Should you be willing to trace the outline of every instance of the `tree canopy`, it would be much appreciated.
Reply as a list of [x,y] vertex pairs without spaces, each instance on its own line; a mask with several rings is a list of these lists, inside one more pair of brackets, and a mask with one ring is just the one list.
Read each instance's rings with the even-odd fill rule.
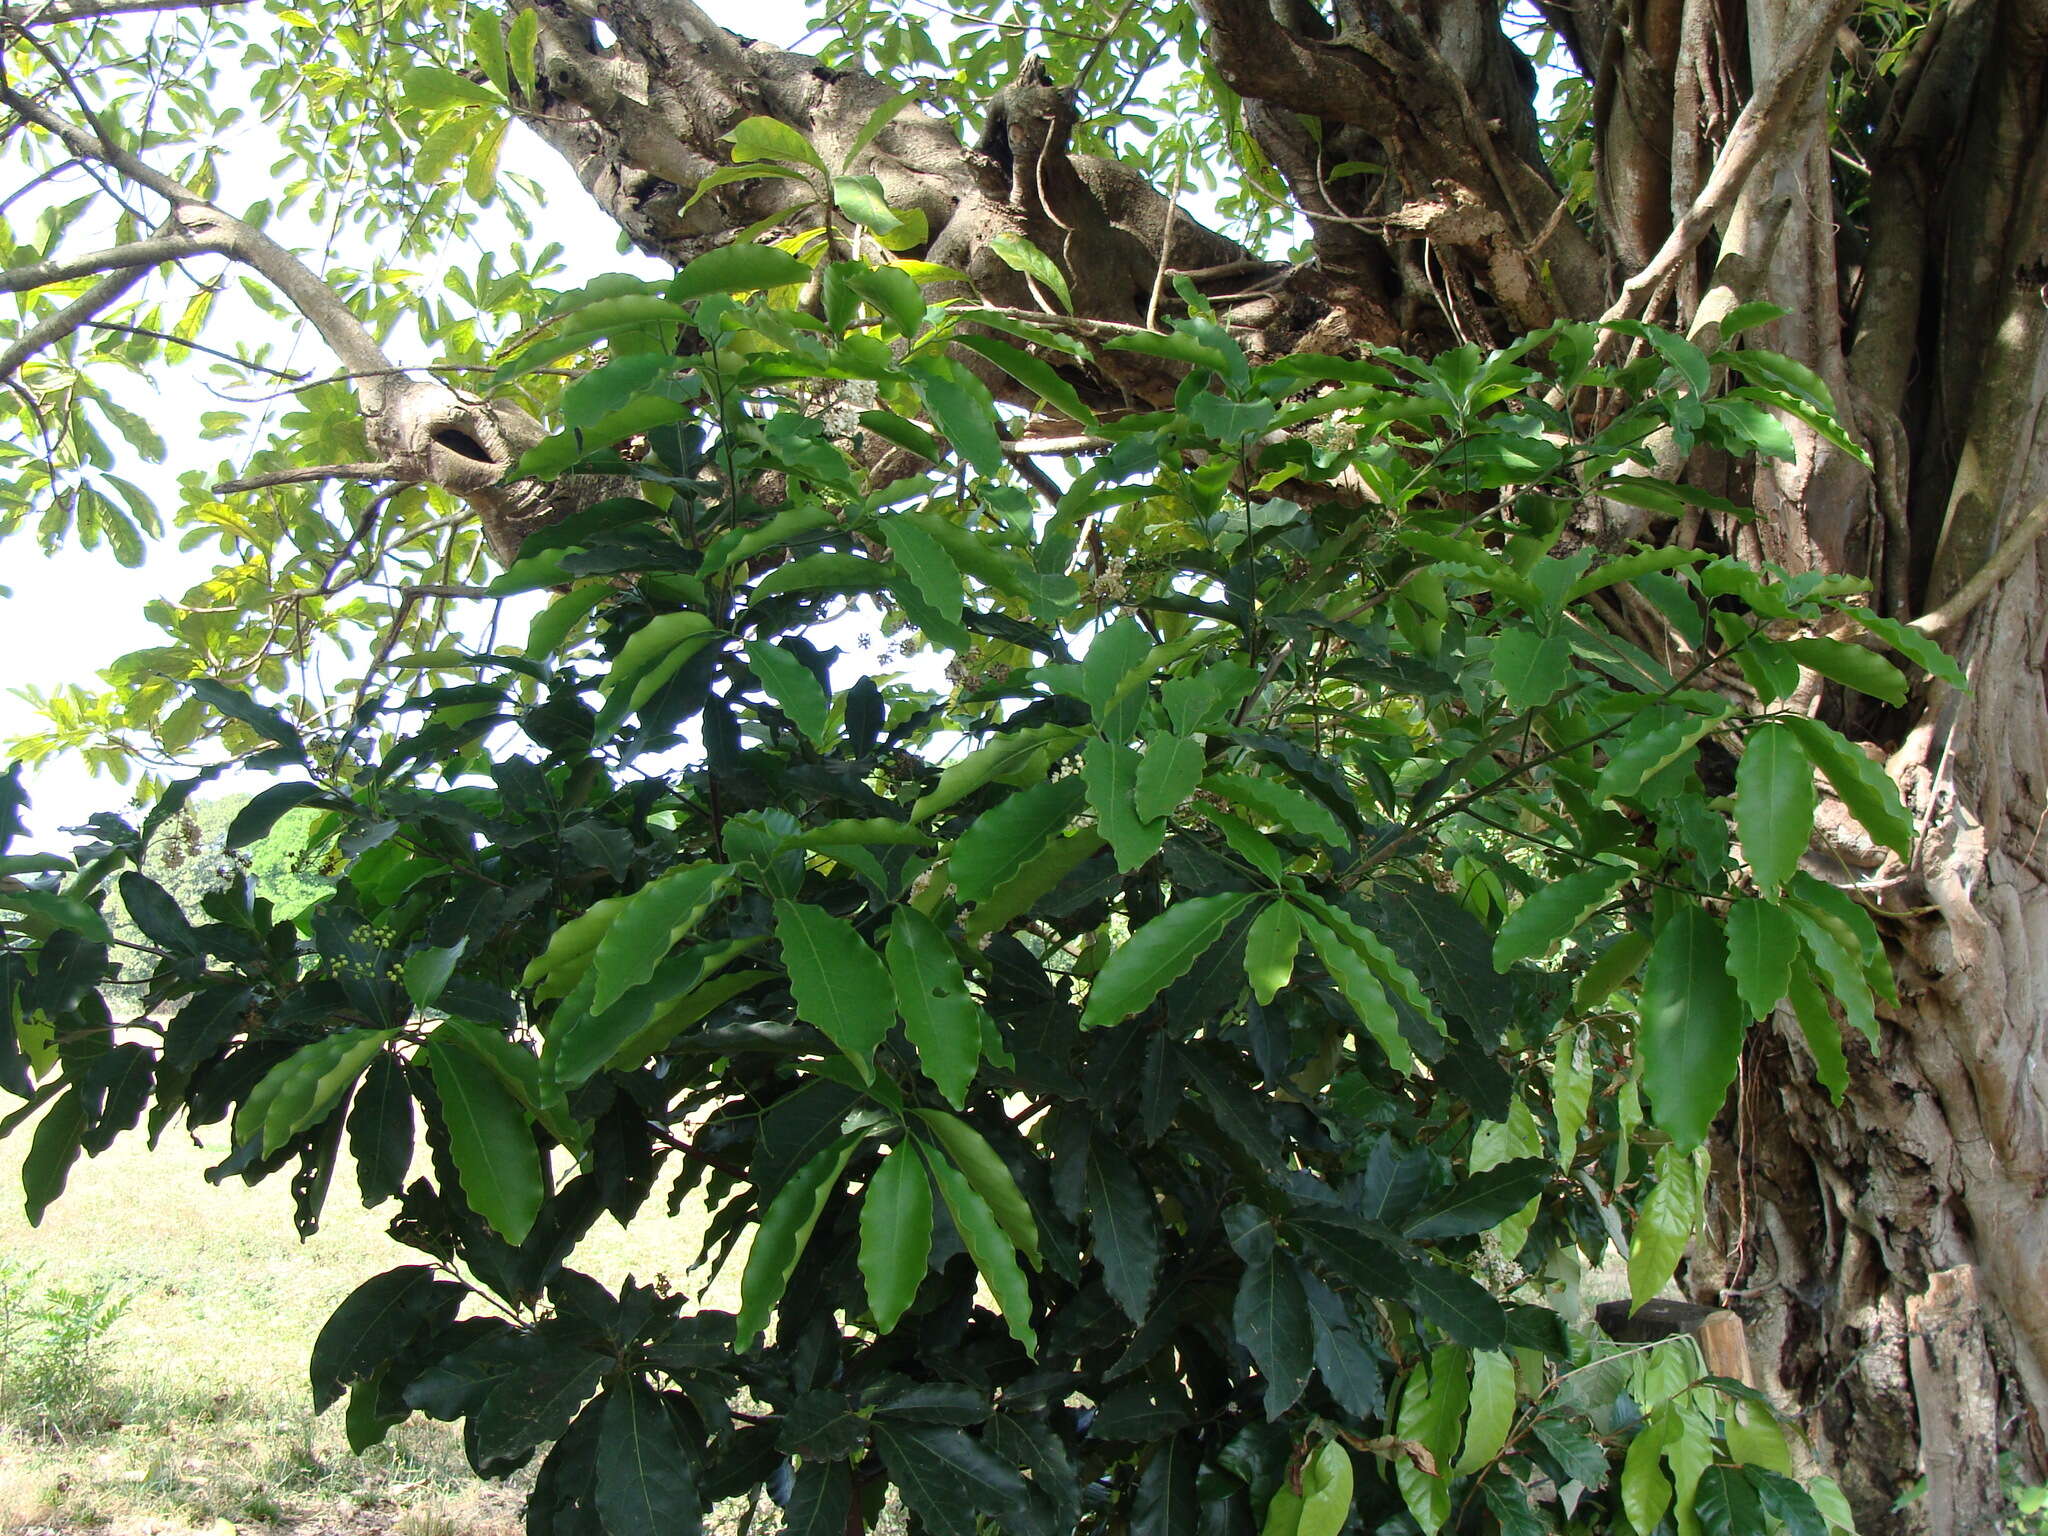
[[[1921,242],[1995,228],[2003,261],[2032,227],[1990,172],[2014,154],[2040,51],[1995,55],[2000,7],[1533,8],[1267,5],[835,7],[818,57],[747,43],[687,3],[597,7],[59,5],[8,16],[1,93],[34,227],[9,231],[12,526],[141,560],[159,536],[219,550],[214,576],[160,611],[166,639],[55,706],[31,758],[71,745],[167,785],[142,817],[98,816],[74,856],[7,855],[0,1083],[22,1098],[31,1212],[125,1130],[225,1125],[224,1175],[288,1174],[308,1234],[342,1166],[423,1260],[364,1282],[315,1347],[312,1388],[365,1445],[414,1410],[458,1421],[481,1476],[537,1462],[532,1531],[686,1527],[716,1500],[766,1493],[794,1532],[864,1529],[889,1491],[934,1531],[1847,1530],[1852,1511],[1748,1385],[1709,1376],[1689,1340],[1618,1347],[1576,1300],[1585,1268],[1624,1255],[1635,1302],[1662,1289],[1703,1221],[1715,1128],[1744,1059],[1767,1060],[1798,1125],[1877,1126],[1851,1075],[1890,1072],[1911,931],[1881,893],[1911,877],[1952,924],[1970,904],[1921,838],[1940,787],[1863,746],[1954,715],[1966,676],[1941,648],[2032,559],[2023,428],[1993,369],[2026,338],[1982,286],[1931,284],[1895,319],[1906,259],[1878,191],[1938,141],[1971,148],[1951,188],[1918,184]],[[307,811],[332,893],[285,919],[245,881],[181,906],[140,868],[166,819],[231,768],[278,775],[234,816],[231,847]],[[737,1318],[665,1286],[600,1287],[573,1264],[591,1221],[699,1192],[712,1210],[703,1258],[744,1268]],[[560,208],[503,166],[514,125],[555,148],[660,275],[559,271]],[[134,384],[174,369],[231,396],[198,424],[236,455],[154,497],[124,462],[169,453]],[[2038,1320],[2011,1305],[2021,1254],[1990,1250],[2026,1393]],[[1977,72],[1947,138],[1923,121],[1961,37]],[[117,952],[145,960],[146,1015],[108,1013]],[[1912,1458],[1901,1441],[1856,1513],[1881,1517]],[[1973,320],[1975,356],[1925,338],[1949,316]],[[1855,1448],[1830,1407],[1822,1450]],[[1201,189],[1218,229],[1175,206]]]

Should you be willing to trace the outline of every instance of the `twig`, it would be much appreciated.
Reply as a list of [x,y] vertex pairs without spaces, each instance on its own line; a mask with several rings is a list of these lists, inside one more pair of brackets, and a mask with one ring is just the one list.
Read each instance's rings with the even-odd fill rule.
[[218,482],[213,488],[217,494],[230,495],[279,486],[333,480],[384,481],[394,478],[397,467],[388,462],[304,466],[253,475],[241,479]]
[[283,379],[303,379],[305,373],[283,370],[244,359],[227,352],[192,340],[149,328],[122,323],[95,320],[87,322],[91,328],[150,338],[206,354],[247,369]]
[[53,312],[31,327],[0,355],[0,381],[10,380],[26,362],[111,307],[140,282],[149,269],[137,266],[119,270],[104,278],[71,304]]
[[245,4],[248,0],[53,0],[24,16],[13,14],[11,7],[0,13],[0,25],[19,30],[35,26],[57,25],[82,20],[91,20],[117,15],[196,9],[209,9]]

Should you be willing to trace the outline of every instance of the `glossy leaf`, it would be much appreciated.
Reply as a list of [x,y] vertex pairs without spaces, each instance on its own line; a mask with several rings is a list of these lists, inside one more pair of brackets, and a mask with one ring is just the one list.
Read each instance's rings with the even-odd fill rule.
[[932,1197],[924,1163],[906,1144],[884,1159],[869,1183],[861,1208],[859,1265],[865,1281],[869,1309],[879,1333],[888,1334],[911,1304],[925,1275],[933,1231]]
[[470,1206],[510,1243],[523,1242],[539,1212],[543,1191],[539,1156],[525,1112],[498,1079],[478,1058],[447,1034],[436,1031],[424,1048],[448,1131],[450,1150]]
[[872,1075],[872,1054],[895,1022],[893,991],[885,964],[849,922],[813,907],[786,900],[775,902],[776,931],[799,1017],[818,1028],[853,1061],[864,1077]]
[[1750,732],[1737,772],[1736,823],[1753,874],[1761,890],[1774,893],[1792,876],[1811,839],[1816,798],[1812,766],[1796,732],[1769,720]]
[[1222,938],[1222,934],[1252,900],[1248,892],[1191,898],[1174,904],[1119,946],[1094,980],[1080,1022],[1084,1029],[1114,1024],[1149,1006],[1166,987],[1183,975]]
[[807,1244],[818,1220],[860,1138],[844,1135],[803,1164],[773,1196],[759,1219],[741,1282],[741,1304],[735,1319],[735,1344],[740,1351],[749,1350],[771,1317]]
[[1720,924],[1702,909],[1686,908],[1677,912],[1658,930],[1643,982],[1640,1036],[1644,1081],[1657,1122],[1685,1150],[1701,1144],[1733,1081],[1748,1019],[1728,968],[1728,950]]
[[897,1009],[903,1020],[906,1035],[917,1051],[921,1068],[955,1109],[964,1107],[966,1093],[978,1070],[984,1033],[992,1027],[982,1007],[969,991],[962,968],[949,940],[922,911],[905,905],[892,918],[886,953]]

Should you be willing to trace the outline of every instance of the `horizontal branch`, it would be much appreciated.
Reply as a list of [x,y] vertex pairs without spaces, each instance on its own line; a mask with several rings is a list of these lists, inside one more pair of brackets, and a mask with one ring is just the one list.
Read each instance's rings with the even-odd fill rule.
[[39,26],[57,25],[118,15],[218,8],[246,4],[248,0],[53,0],[47,4],[19,13],[11,6],[0,17],[0,25],[23,29]]
[[2011,528],[1979,569],[1958,590],[1936,608],[1912,621],[1911,627],[1935,639],[1955,629],[2011,575],[2048,531],[2048,499],[2044,499]]
[[216,483],[213,489],[218,494],[229,495],[286,485],[335,480],[379,482],[400,478],[397,466],[381,461],[294,467]]
[[0,382],[11,381],[23,365],[39,353],[86,325],[115,304],[147,274],[148,267],[133,266],[111,272],[70,304],[51,312],[26,330],[0,354]]
[[147,239],[68,257],[55,257],[42,262],[0,271],[0,293],[22,292],[111,271],[139,267],[150,267],[192,256],[222,253],[218,242],[204,237],[178,234]]

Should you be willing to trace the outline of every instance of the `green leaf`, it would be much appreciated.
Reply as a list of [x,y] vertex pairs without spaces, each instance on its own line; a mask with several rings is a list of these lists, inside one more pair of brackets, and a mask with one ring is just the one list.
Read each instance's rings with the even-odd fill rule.
[[923,822],[999,778],[1022,770],[1048,748],[1057,750],[1079,740],[1081,734],[1070,727],[1055,725],[1035,725],[1007,732],[944,769],[935,787],[912,806],[911,820]]
[[826,745],[832,703],[813,671],[785,648],[770,641],[756,640],[746,644],[748,663],[771,698],[813,745]]
[[865,1080],[873,1078],[872,1055],[895,1022],[892,985],[883,962],[850,922],[809,905],[786,900],[775,901],[776,929],[799,1018],[819,1029],[852,1060]]
[[1133,617],[1126,616],[1094,636],[1078,669],[1079,694],[1089,705],[1098,730],[1108,739],[1121,742],[1132,736],[1142,704],[1142,679],[1137,676],[1152,652],[1151,638]]
[[1011,794],[975,819],[955,844],[948,868],[961,901],[971,903],[982,901],[1041,850],[1053,836],[1069,828],[1079,815],[1086,795],[1082,778],[1070,775]]
[[1960,667],[1934,639],[1909,625],[1889,617],[1876,614],[1865,608],[1853,606],[1845,609],[1864,629],[1875,635],[1923,670],[1957,688],[1968,689],[1968,678]]
[[1828,992],[1842,1007],[1846,1017],[1875,1049],[1879,1036],[1872,991],[1859,963],[1853,935],[1827,922],[1825,916],[1796,904],[1789,908],[1817,974],[1826,981]]
[[1758,886],[1765,893],[1775,892],[1793,875],[1811,840],[1816,799],[1812,765],[1801,745],[1799,733],[1768,720],[1751,731],[1738,767],[1735,818],[1744,851]]
[[1503,1351],[1485,1350],[1473,1354],[1468,1414],[1462,1450],[1454,1470],[1457,1475],[1470,1475],[1490,1465],[1504,1448],[1514,1417],[1517,1399],[1513,1358]]
[[1665,1146],[1658,1149],[1655,1161],[1655,1183],[1638,1205],[1629,1243],[1628,1268],[1631,1309],[1639,1309],[1656,1296],[1669,1281],[1692,1238],[1702,1212],[1703,1181],[1695,1158],[1675,1146]]
[[1751,1466],[1745,1472],[1759,1496],[1764,1510],[1783,1525],[1786,1536],[1828,1536],[1828,1523],[1812,1493],[1788,1476],[1769,1468]]
[[694,928],[731,879],[729,865],[699,864],[670,872],[644,886],[612,914],[591,952],[595,983],[588,1011],[593,1015],[602,1014],[627,993],[649,981],[677,942]]
[[688,1454],[673,1415],[643,1379],[631,1378],[605,1391],[601,1434],[597,1442],[595,1498],[597,1514],[608,1536],[668,1536],[697,1529],[704,1507]]
[[882,520],[881,527],[897,565],[924,601],[940,619],[957,625],[965,593],[961,572],[947,551],[927,530],[911,519],[898,516]]
[[1084,750],[1082,777],[1099,828],[1113,849],[1119,870],[1127,874],[1141,867],[1160,849],[1167,825],[1163,819],[1147,821],[1139,816],[1135,802],[1136,787],[1143,759],[1137,750],[1121,741],[1097,737],[1088,741]]
[[1490,1230],[1540,1194],[1551,1173],[1547,1163],[1538,1157],[1513,1159],[1467,1176],[1457,1182],[1446,1196],[1417,1215],[1408,1225],[1405,1236],[1417,1241],[1469,1235]]
[[1701,1144],[1734,1079],[1747,1020],[1728,967],[1727,947],[1720,924],[1700,907],[1685,907],[1670,916],[1657,932],[1643,982],[1639,1047],[1654,1118],[1687,1151]]
[[1794,967],[1789,977],[1787,991],[1803,1036],[1816,1064],[1816,1078],[1828,1091],[1834,1103],[1840,1104],[1848,1084],[1847,1064],[1841,1041],[1840,1028],[1828,1007],[1825,996],[1806,967]]
[[1122,1149],[1105,1137],[1092,1137],[1083,1187],[1094,1254],[1102,1266],[1104,1287],[1132,1322],[1141,1324],[1148,1315],[1162,1255],[1162,1243],[1153,1192]]
[[234,816],[224,837],[223,848],[230,851],[247,846],[267,836],[280,820],[291,811],[325,798],[325,792],[316,783],[288,782],[269,786],[252,797]]
[[467,946],[466,936],[452,945],[417,949],[408,956],[403,969],[403,983],[408,996],[417,1007],[426,1008],[434,1004],[448,983]]
[[530,99],[535,95],[536,81],[535,71],[538,35],[538,14],[529,10],[522,10],[514,17],[506,37],[506,52],[511,74],[522,98]]
[[1301,924],[1295,909],[1285,900],[1276,900],[1263,907],[1255,917],[1247,936],[1245,951],[1245,967],[1248,983],[1261,1006],[1269,1006],[1290,981],[1302,938]]
[[402,1191],[412,1161],[415,1129],[413,1099],[405,1080],[405,1070],[396,1057],[386,1052],[373,1060],[353,1100],[346,1127],[364,1205],[372,1207]]
[[506,1240],[516,1245],[525,1239],[538,1214],[544,1193],[539,1156],[524,1110],[490,1070],[471,1052],[438,1029],[427,1041],[424,1050],[440,1100],[450,1148],[464,1195],[472,1209]]
[[775,247],[735,243],[715,249],[689,262],[665,290],[671,304],[681,304],[713,294],[728,294],[788,286],[807,282],[812,269],[804,262]]
[[1492,653],[1493,675],[1509,708],[1518,712],[1548,704],[1563,689],[1569,675],[1571,652],[1569,636],[1562,632],[1545,635],[1517,624],[1503,628],[1496,638]]
[[81,1090],[75,1085],[56,1099],[38,1121],[21,1172],[26,1217],[31,1227],[38,1226],[49,1205],[64,1191],[70,1168],[79,1154],[86,1125],[86,1114]]
[[1799,951],[1798,932],[1789,915],[1773,903],[1743,898],[1731,903],[1726,920],[1729,951],[1728,970],[1752,1019],[1765,1019],[1786,994],[1793,962]]
[[451,107],[475,106],[502,107],[506,104],[500,93],[450,70],[436,66],[418,65],[404,69],[400,76],[401,88],[409,105],[421,110],[433,111]]
[[349,1029],[305,1045],[271,1070],[251,1093],[236,1116],[234,1130],[238,1144],[261,1134],[262,1155],[272,1156],[298,1134],[323,1120],[379,1051],[397,1032],[393,1030]]
[[428,1265],[407,1265],[388,1270],[363,1282],[342,1301],[319,1330],[310,1355],[311,1391],[316,1412],[324,1412],[354,1383],[364,1379],[406,1348],[428,1323],[453,1315],[464,1288],[438,1277]]
[[1003,1529],[1027,1529],[1002,1517],[1027,1504],[1031,1493],[1020,1474],[957,1428],[906,1423],[878,1414],[873,1423],[874,1444],[910,1512],[931,1536],[973,1536],[984,1527],[975,1517],[979,1513],[994,1517]]
[[1808,636],[1781,641],[1782,648],[1801,665],[1845,686],[1896,706],[1903,706],[1908,690],[1906,678],[1895,665],[1865,647],[1830,639]]
[[1081,399],[1075,387],[1057,373],[1049,363],[997,338],[976,334],[962,334],[955,339],[959,346],[980,354],[1038,395],[1041,399],[1075,422],[1092,430],[1098,425],[1096,415]]
[[745,119],[724,136],[733,145],[732,158],[736,163],[764,160],[807,165],[824,172],[825,164],[810,143],[797,129],[775,118],[764,116],[755,116]]
[[939,433],[954,448],[965,463],[982,476],[1001,474],[1007,462],[996,424],[999,419],[986,389],[947,360],[927,358],[911,364],[909,371]]
[[860,1139],[858,1135],[843,1136],[801,1165],[769,1202],[756,1228],[741,1282],[741,1302],[735,1321],[735,1349],[749,1351],[780,1301],[814,1227]]
[[1723,723],[1723,714],[1705,715],[1668,708],[1648,711],[1636,718],[1613,751],[1597,782],[1596,791],[1602,801],[1633,797],[1663,770],[1693,751],[1699,741]]
[[1803,716],[1780,716],[1784,728],[1796,732],[1814,765],[1820,769],[1845,807],[1876,841],[1909,859],[1915,823],[1902,802],[1897,786],[1881,764],[1870,759],[1856,745],[1820,721]]
[[1039,1239],[1035,1218],[1007,1165],[979,1132],[957,1116],[921,1107],[913,1112],[929,1126],[955,1167],[959,1169],[1009,1240],[1034,1268],[1040,1263]]
[[986,1204],[963,1175],[948,1162],[925,1153],[924,1159],[963,1243],[994,1298],[1011,1335],[1030,1353],[1036,1354],[1036,1336],[1030,1322],[1032,1306],[1029,1289],[1011,1241]]
[[1073,301],[1065,277],[1051,257],[1020,235],[1006,232],[989,241],[987,248],[1008,266],[1042,283],[1059,301],[1063,312],[1073,314]]
[[1660,1466],[1660,1458],[1679,1422],[1668,1408],[1660,1407],[1652,1414],[1646,1426],[1629,1442],[1619,1483],[1623,1511],[1636,1531],[1656,1531],[1673,1499],[1673,1487]]
[[1349,842],[1340,823],[1328,808],[1295,788],[1265,777],[1239,773],[1211,774],[1201,786],[1242,808],[1267,827],[1278,826],[1297,836],[1323,841],[1333,847],[1343,849]]
[[1081,1020],[1082,1028],[1095,1028],[1120,1022],[1150,1005],[1160,992],[1190,969],[1216,943],[1253,897],[1250,893],[1226,893],[1178,901],[1133,933],[1110,957],[1092,983]]
[[897,1009],[925,1074],[956,1109],[964,1106],[966,1094],[978,1068],[984,1031],[989,1025],[985,1012],[968,990],[963,970],[949,940],[925,913],[907,904],[898,908],[890,926],[886,954]]
[[1397,1070],[1407,1072],[1413,1065],[1413,1053],[1400,1032],[1399,1018],[1381,980],[1375,975],[1356,951],[1325,923],[1302,914],[1299,919],[1303,932],[1343,997]]
[[1305,1389],[1312,1363],[1313,1343],[1306,1294],[1292,1256],[1271,1242],[1262,1245],[1242,1273],[1231,1314],[1236,1337],[1250,1353],[1265,1379],[1264,1404],[1268,1421],[1276,1420],[1297,1400]]
[[21,912],[50,925],[76,933],[95,944],[108,945],[113,944],[113,935],[99,911],[76,896],[27,888],[0,890],[0,911],[11,910]]
[[1752,1536],[1763,1527],[1762,1509],[1754,1491],[1739,1469],[1719,1464],[1707,1466],[1701,1476],[1695,1492],[1693,1511],[1704,1536]]
[[1137,772],[1134,793],[1134,807],[1139,820],[1149,822],[1164,818],[1178,810],[1201,782],[1206,761],[1203,743],[1197,737],[1155,733],[1147,735],[1144,755]]
[[1496,970],[1504,973],[1519,961],[1545,958],[1562,939],[1579,931],[1596,910],[1607,904],[1635,872],[1619,865],[1596,864],[1543,885],[1527,896],[1509,915],[1494,938],[1493,963]]
[[888,1334],[912,1303],[926,1272],[933,1231],[933,1211],[930,1184],[922,1161],[907,1141],[883,1159],[868,1185],[861,1211],[859,1260],[870,1311],[878,1333]]

